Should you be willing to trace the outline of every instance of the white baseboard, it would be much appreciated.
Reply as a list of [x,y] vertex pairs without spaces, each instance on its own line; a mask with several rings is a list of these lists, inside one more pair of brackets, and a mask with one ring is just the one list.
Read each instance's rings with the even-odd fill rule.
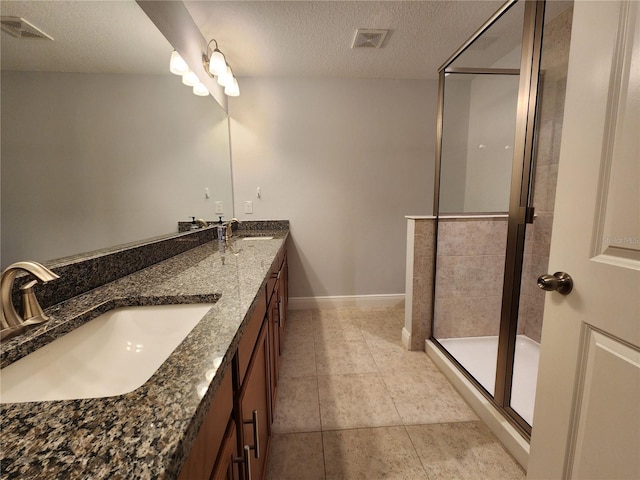
[[328,308],[361,307],[392,307],[404,304],[405,298],[405,294],[381,294],[377,295],[363,295],[341,296],[302,297],[290,297],[288,301],[288,308],[292,310]]
[[411,350],[412,336],[412,334],[405,328],[407,327],[403,327],[402,332],[402,341],[403,345],[407,350]]
[[529,455],[529,444],[504,417],[449,360],[430,340],[425,340],[425,351],[455,388],[518,462],[526,471]]

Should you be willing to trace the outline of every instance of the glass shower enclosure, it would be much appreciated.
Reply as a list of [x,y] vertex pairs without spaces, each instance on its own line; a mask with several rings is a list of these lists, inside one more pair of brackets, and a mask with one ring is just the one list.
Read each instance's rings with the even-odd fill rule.
[[[534,275],[546,272],[542,247],[535,242],[550,232],[550,216],[540,205],[552,206],[555,183],[544,164],[553,164],[547,143],[558,141],[536,130],[542,125],[560,138],[561,114],[553,109],[563,103],[563,85],[555,78],[562,75],[540,67],[543,49],[543,26],[550,28],[552,44],[544,49],[555,53],[548,57],[558,64],[558,45],[568,45],[566,17],[570,26],[570,2],[559,2],[545,13],[545,1],[514,0],[507,3],[440,68],[438,131],[438,161],[434,205],[437,222],[436,264],[432,340],[527,438],[531,433],[542,310]],[[555,124],[549,126],[542,114],[554,117]]]

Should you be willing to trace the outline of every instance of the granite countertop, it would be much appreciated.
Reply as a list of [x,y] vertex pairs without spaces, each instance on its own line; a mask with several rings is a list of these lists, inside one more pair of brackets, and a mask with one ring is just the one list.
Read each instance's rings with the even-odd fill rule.
[[123,479],[177,478],[222,378],[228,369],[261,287],[265,284],[267,275],[288,235],[288,230],[260,232],[274,236],[271,240],[245,241],[235,236],[223,253],[215,240],[45,310],[52,320],[37,330],[3,344],[2,361],[3,367],[20,357],[64,331],[69,331],[104,312],[119,306],[210,302],[220,297],[212,308],[148,381],[136,390],[121,396],[81,400],[0,404],[2,445],[0,474],[2,479],[60,478]]

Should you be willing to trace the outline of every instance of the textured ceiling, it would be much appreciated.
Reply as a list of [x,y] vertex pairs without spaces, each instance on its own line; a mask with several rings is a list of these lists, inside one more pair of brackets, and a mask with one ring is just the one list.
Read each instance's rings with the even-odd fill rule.
[[133,0],[105,1],[14,1],[1,0],[0,5],[0,15],[22,17],[52,37],[54,41],[38,39],[18,39],[3,31],[0,38],[2,69],[69,72],[168,74],[168,63],[172,47]]
[[[504,0],[446,1],[202,1],[186,0],[187,7],[206,39],[216,38],[236,76],[335,77],[420,79],[437,77],[437,68],[503,4]],[[350,49],[357,28],[390,29],[381,49],[366,48]]]
[[[438,67],[503,4],[503,0],[443,1],[187,1],[186,5],[206,39],[216,38],[237,76],[337,77],[354,78],[435,78]],[[103,1],[13,1],[1,0],[0,14],[23,17],[54,38],[54,43],[43,40],[19,40],[3,32],[1,39],[3,69],[54,71],[167,74],[167,65],[171,47],[133,0]],[[350,49],[357,28],[390,29],[382,48]]]

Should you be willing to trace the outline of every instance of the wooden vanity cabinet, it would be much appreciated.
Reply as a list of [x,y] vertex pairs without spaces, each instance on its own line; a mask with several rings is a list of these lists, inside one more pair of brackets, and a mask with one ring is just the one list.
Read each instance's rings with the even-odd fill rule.
[[258,294],[255,307],[239,342],[232,366],[225,376],[195,441],[190,454],[181,471],[179,480],[259,480],[265,479],[270,434],[277,392],[281,350],[284,334],[288,293],[288,267],[285,247],[279,253],[265,285]]
[[225,428],[233,412],[233,401],[232,374],[230,368],[225,374],[214,399],[193,444],[189,455],[180,473],[179,480],[209,480],[215,463],[217,454],[225,437]]

